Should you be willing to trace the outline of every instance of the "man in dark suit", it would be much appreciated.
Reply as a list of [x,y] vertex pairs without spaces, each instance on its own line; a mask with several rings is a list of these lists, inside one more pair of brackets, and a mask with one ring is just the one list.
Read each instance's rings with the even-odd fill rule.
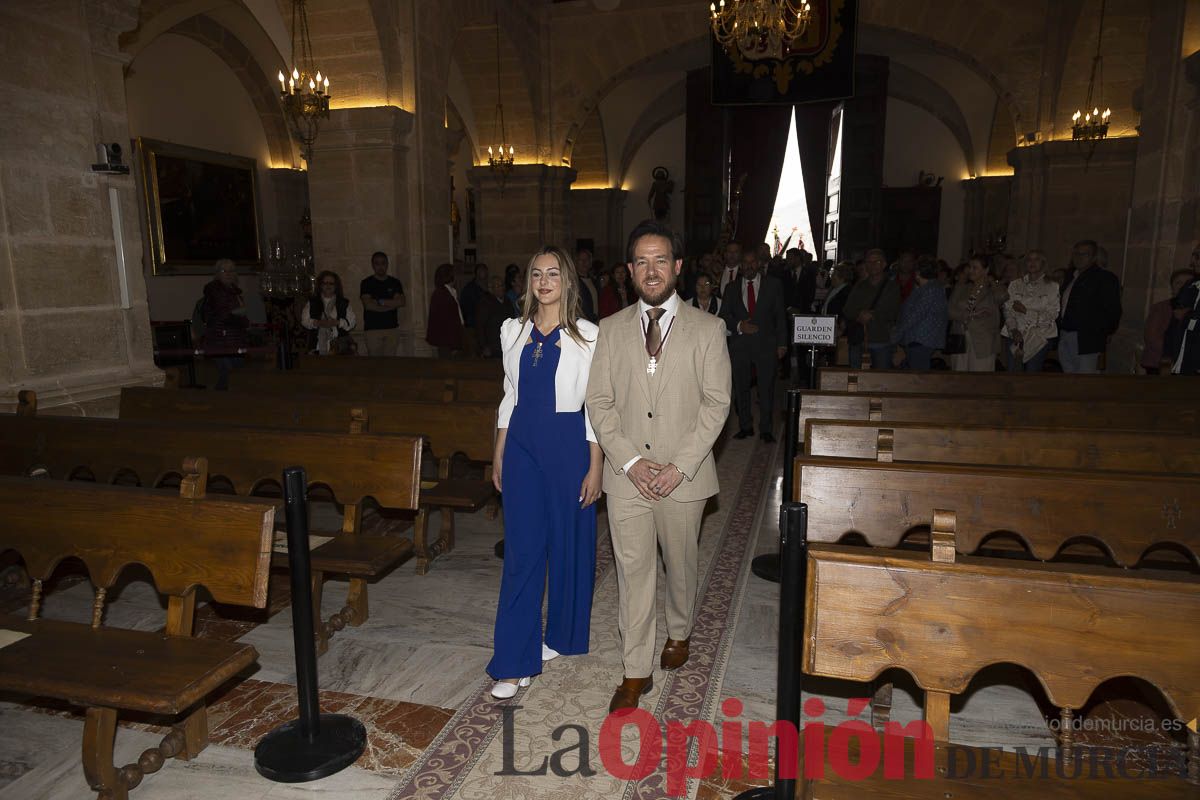
[[1100,248],[1094,240],[1083,240],[1075,244],[1072,253],[1072,266],[1062,283],[1060,306],[1058,356],[1065,373],[1097,373],[1099,355],[1105,351],[1108,337],[1117,330],[1122,312],[1119,279],[1099,263]]
[[730,332],[729,343],[735,405],[738,414],[740,430],[735,438],[743,439],[754,434],[751,404],[751,385],[756,369],[757,373],[760,419],[760,438],[767,443],[772,442],[774,384],[779,361],[787,352],[787,327],[782,284],[778,280],[762,273],[763,266],[754,252],[747,252],[743,258],[741,274],[725,288],[720,315]]

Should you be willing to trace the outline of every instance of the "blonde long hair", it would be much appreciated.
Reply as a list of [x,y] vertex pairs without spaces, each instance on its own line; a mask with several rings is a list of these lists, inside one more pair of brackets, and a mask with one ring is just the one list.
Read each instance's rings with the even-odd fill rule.
[[522,323],[528,322],[533,316],[539,305],[534,293],[533,281],[528,277],[537,258],[546,255],[553,256],[557,261],[562,277],[562,292],[560,300],[560,324],[566,334],[575,341],[581,344],[588,341],[579,330],[577,321],[581,315],[579,282],[574,262],[566,252],[557,246],[547,245],[532,255],[525,270],[526,284],[523,302]]

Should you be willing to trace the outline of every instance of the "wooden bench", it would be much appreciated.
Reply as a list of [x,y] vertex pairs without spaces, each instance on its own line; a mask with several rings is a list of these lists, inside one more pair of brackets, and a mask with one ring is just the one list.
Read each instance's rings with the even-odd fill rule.
[[818,388],[824,391],[854,391],[878,393],[894,393],[980,395],[1050,399],[1146,400],[1155,399],[1196,401],[1200,396],[1200,379],[1184,376],[1172,376],[1168,379],[1159,376],[1066,374],[1060,373],[974,373],[947,371],[880,370],[860,370],[838,367],[822,367],[819,373]]
[[417,374],[389,373],[374,375],[366,373],[326,374],[297,371],[236,371],[231,377],[231,388],[238,392],[261,394],[290,394],[333,395],[373,401],[418,401],[443,403],[460,402],[499,404],[503,394],[502,379],[478,379],[447,377],[425,377]]
[[[421,441],[419,437],[281,431],[277,429],[232,427],[215,429],[212,425],[164,424],[102,419],[0,415],[0,473],[14,475],[37,474],[64,480],[83,477],[109,484],[123,478],[154,489],[176,475],[185,453],[204,452],[215,477],[226,480],[236,494],[251,495],[268,485],[278,486],[283,468],[295,464],[304,465],[310,486],[325,486],[344,507],[343,524],[338,536],[320,536],[312,553],[314,617],[318,621],[317,644],[319,653],[327,649],[329,636],[346,625],[359,626],[369,618],[368,582],[412,557],[416,549],[428,548],[428,542],[360,534],[363,506],[368,497],[388,509],[418,510]],[[346,605],[328,620],[321,622],[322,583],[326,574],[348,575],[350,582]],[[287,566],[286,554],[276,554],[277,566]]]
[[998,428],[981,425],[892,422],[887,423],[808,419],[804,438],[806,455],[904,462],[981,464],[1058,468],[1180,473],[1200,473],[1200,438],[1147,432],[1060,428]]
[[1051,560],[1067,545],[1088,542],[1119,566],[1133,567],[1152,549],[1172,549],[1183,552],[1195,570],[1200,563],[1200,476],[946,464],[884,463],[868,460],[801,456],[796,459],[793,499],[808,504],[809,541],[837,542],[847,533],[858,533],[871,547],[895,547],[913,530],[929,524],[932,508],[945,509],[957,515],[956,540],[960,553],[971,554],[995,537],[1018,538],[1034,559]]
[[[1088,759],[1074,747],[1072,720],[1101,682],[1116,676],[1135,676],[1159,689],[1175,717],[1187,723],[1200,715],[1200,651],[1194,645],[1200,635],[1200,582],[1187,577],[1103,568],[955,556],[959,547],[951,523],[928,554],[819,544],[809,547],[803,640],[803,671],[810,675],[868,682],[890,667],[906,670],[924,691],[924,725],[900,780],[888,779],[880,769],[864,780],[850,781],[831,770],[796,793],[798,797],[985,798],[1039,797],[1196,798],[1200,793],[1200,735],[1188,732],[1187,781],[1176,777],[1141,780],[1112,778],[1111,752],[1105,779],[1099,779],[1095,763],[1075,772],[1076,759]],[[979,669],[1002,661],[1028,669],[1060,712],[1059,748],[1068,778],[1056,775],[1056,765],[993,750],[981,752],[973,775],[954,777],[948,760],[963,753],[950,750],[950,697],[964,692]],[[904,730],[894,725],[875,754],[891,750],[904,761]],[[924,780],[913,777],[923,752],[928,769]],[[934,511],[932,528],[938,529],[940,512]]]
[[[431,562],[441,553],[453,550],[455,530],[454,512],[479,510],[495,495],[490,476],[497,406],[457,402],[453,405],[415,402],[351,402],[335,398],[307,395],[271,396],[268,402],[249,394],[236,392],[185,392],[129,386],[121,392],[120,419],[150,422],[259,427],[298,431],[349,431],[358,433],[419,435],[425,437],[437,459],[438,481],[422,484],[415,534],[418,575],[426,573]],[[486,464],[483,480],[451,479],[451,458],[460,453],[470,460]],[[430,510],[441,510],[441,524],[438,536],[431,541],[428,528]]]
[[989,396],[965,396],[928,394],[900,394],[822,391],[802,393],[798,432],[803,435],[808,419],[825,419],[882,422],[917,422],[931,424],[972,424],[996,427],[1058,427],[1127,430],[1200,435],[1200,404],[1185,401],[1151,402],[1057,399],[1053,400],[1017,399]]
[[[794,500],[808,504],[808,535],[811,542],[835,543],[854,533],[873,548],[895,548],[903,542],[928,542],[924,530],[934,509],[943,509],[955,530],[957,551],[968,556],[985,546],[989,552],[1045,560],[1066,557],[1133,568],[1152,550],[1157,563],[1177,568],[1180,554],[1195,572],[1200,565],[1200,526],[1185,521],[1200,519],[1200,476],[934,464],[882,463],[866,460],[801,456],[794,463]],[[883,683],[874,694],[873,719],[883,725],[890,715],[891,686]]]
[[503,379],[503,367],[500,359],[445,359],[414,357],[322,357],[307,354],[297,357],[294,374],[362,375],[408,374],[429,378],[461,378],[491,380],[498,382]]
[[[0,625],[27,637],[0,649],[0,690],[65,701],[86,707],[82,759],[87,783],[104,798],[123,800],[144,774],[157,771],[168,757],[194,758],[208,743],[205,697],[256,661],[258,652],[250,645],[191,637],[198,589],[202,586],[216,602],[265,608],[275,509],[266,503],[204,497],[203,459],[190,459],[178,495],[145,489],[0,476],[0,504],[5,522],[0,537],[0,552],[16,551],[33,581],[29,618],[5,617]],[[150,572],[157,590],[168,597],[165,631],[157,632],[101,628],[106,595],[127,565],[140,564]],[[82,560],[96,589],[91,625],[38,619],[43,585],[64,558]],[[113,764],[113,744],[120,710],[183,717],[158,747],[146,750],[136,762],[119,768]]]

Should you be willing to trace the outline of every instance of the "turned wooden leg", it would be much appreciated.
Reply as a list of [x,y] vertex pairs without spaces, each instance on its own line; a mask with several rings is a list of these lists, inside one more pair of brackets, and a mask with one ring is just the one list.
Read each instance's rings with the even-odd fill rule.
[[447,507],[441,507],[441,522],[439,540],[441,544],[439,551],[441,553],[447,553],[453,551],[455,544],[455,513],[453,508]]
[[1063,763],[1068,766],[1072,764],[1074,756],[1073,749],[1073,741],[1074,737],[1073,724],[1073,710],[1065,707],[1060,710],[1060,719],[1059,744]]
[[311,570],[311,586],[314,627],[314,634],[316,642],[316,655],[323,655],[328,649],[328,635],[321,614],[324,579],[323,571]]
[[429,551],[428,538],[429,510],[426,506],[419,509],[414,524],[414,548],[416,556],[416,574],[423,575],[427,573],[431,555]]
[[104,797],[113,800],[126,800],[128,792],[113,762],[113,753],[117,714],[115,709],[100,707],[89,707],[86,713],[82,752],[82,764],[85,777],[90,787]]
[[349,625],[358,626],[366,622],[369,618],[368,597],[368,582],[362,578],[350,578],[347,598],[347,606],[350,610]]
[[892,703],[893,684],[889,682],[877,684],[871,703],[871,722],[873,727],[881,731],[890,720],[890,714]]
[[183,734],[182,748],[174,756],[182,760],[190,760],[198,756],[208,744],[207,707],[203,703],[184,719],[173,727]]

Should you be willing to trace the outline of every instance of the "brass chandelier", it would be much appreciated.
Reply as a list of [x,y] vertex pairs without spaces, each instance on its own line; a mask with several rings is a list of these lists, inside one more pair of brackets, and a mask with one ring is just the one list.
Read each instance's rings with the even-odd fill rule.
[[[1111,109],[1107,107],[1101,112],[1099,105],[1103,100],[1103,61],[1102,46],[1106,0],[1100,0],[1099,28],[1096,53],[1092,61],[1091,69],[1084,108],[1076,110],[1072,117],[1072,139],[1095,142],[1107,136],[1111,114]],[[1092,97],[1096,91],[1098,73],[1099,75],[1099,92],[1094,106]]]
[[733,57],[737,50],[746,55],[760,55],[785,52],[792,42],[804,35],[812,19],[811,3],[807,0],[722,0],[710,3],[710,19],[712,32],[718,43]]
[[289,78],[280,70],[278,77],[280,84],[280,98],[292,137],[300,144],[304,160],[311,165],[312,159],[312,146],[317,136],[321,120],[329,118],[330,105],[329,78],[321,73],[314,65],[305,0],[292,0],[292,68]]
[[497,97],[496,115],[493,133],[496,143],[488,146],[488,163],[493,173],[497,175],[502,183],[512,169],[515,161],[515,149],[507,139],[502,98],[501,64],[500,45],[500,25],[497,11],[496,22],[496,67]]

